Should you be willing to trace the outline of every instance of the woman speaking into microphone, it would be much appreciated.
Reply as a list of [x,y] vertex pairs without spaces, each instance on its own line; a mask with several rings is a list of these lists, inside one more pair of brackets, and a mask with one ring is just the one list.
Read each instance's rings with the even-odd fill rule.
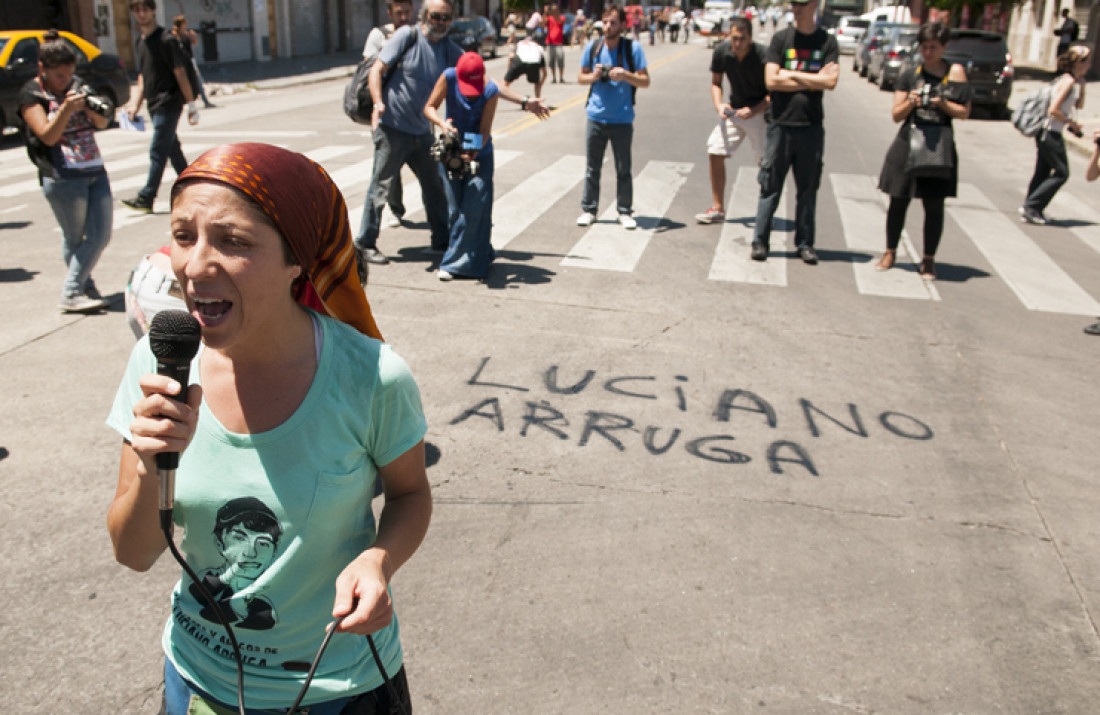
[[[393,575],[416,551],[428,528],[432,508],[423,447],[426,424],[417,387],[405,363],[382,340],[358,281],[344,198],[322,168],[302,155],[263,144],[234,144],[208,151],[181,174],[172,191],[170,260],[190,313],[201,326],[202,346],[192,362],[186,404],[171,399],[180,386],[159,374],[146,337],[133,350],[107,423],[123,436],[117,491],[107,517],[117,561],[140,572],[150,568],[168,545],[158,519],[157,453],[180,452],[172,521],[184,530],[179,550],[219,606],[208,603],[192,581],[176,583],[162,640],[166,658],[164,711],[168,715],[238,709],[237,658],[242,660],[247,710],[284,710],[296,701],[332,618],[340,618],[302,701],[312,715],[409,711],[409,694],[389,587]],[[229,648],[217,612],[233,625],[241,656]],[[379,491],[386,501],[376,525],[370,502]]]

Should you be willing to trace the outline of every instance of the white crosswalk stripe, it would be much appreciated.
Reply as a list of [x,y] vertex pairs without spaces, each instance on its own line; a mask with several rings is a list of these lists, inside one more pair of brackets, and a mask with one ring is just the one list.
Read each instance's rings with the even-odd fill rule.
[[1071,279],[1055,262],[1032,241],[1016,222],[996,209],[992,202],[973,184],[959,184],[958,201],[948,205],[947,212],[960,226],[1022,303],[1031,310],[1093,316],[1100,315],[1100,304]]
[[507,245],[574,187],[583,176],[586,165],[585,156],[566,155],[548,167],[530,176],[506,195],[494,201],[492,244],[499,251]]
[[766,262],[751,261],[750,255],[754,224],[759,194],[758,171],[755,167],[742,167],[738,171],[732,194],[726,204],[726,220],[723,225],[708,276],[710,280],[748,283],[783,287],[787,285],[787,254],[790,244],[790,231],[782,229],[788,224],[783,218],[789,215],[787,198],[789,191],[783,191],[769,240],[770,254]]
[[1084,225],[1071,225],[1069,230],[1094,250],[1100,254],[1100,213],[1089,206],[1089,202],[1082,201],[1064,190],[1056,194],[1049,207],[1048,214],[1085,221]]
[[931,283],[920,279],[915,263],[919,263],[919,258],[906,235],[898,248],[898,260],[894,269],[879,272],[874,269],[874,260],[855,260],[856,254],[870,254],[877,257],[884,249],[884,229],[885,223],[884,196],[870,176],[834,173],[829,175],[842,222],[844,239],[853,256],[853,270],[858,291],[862,294],[902,298],[939,300],[939,294]]
[[[1100,302],[1078,284],[1031,238],[1037,230],[1072,234],[1100,255],[1100,211],[1064,190],[1055,197],[1048,212],[1066,222],[1063,228],[1035,229],[1020,226],[1015,215],[1004,213],[976,186],[961,183],[958,198],[947,202],[947,212],[959,229],[949,223],[947,231],[961,232],[976,246],[997,275],[1029,310],[1090,316],[1100,315]],[[920,281],[916,268],[920,254],[904,232],[895,269],[876,273],[872,266],[883,250],[886,200],[870,175],[830,173],[819,194],[819,203],[835,200],[844,244],[850,253],[855,289],[862,295],[913,300],[942,300],[935,283]],[[621,228],[614,205],[607,209],[598,222],[585,231],[574,226],[570,215],[562,219],[559,241],[576,241],[559,263],[564,267],[633,273],[653,241],[664,217],[677,200],[696,164],[650,160],[634,179],[636,231]],[[759,190],[754,167],[739,167],[727,205],[727,220],[721,225],[706,278],[712,281],[788,287],[793,194],[786,190],[778,211],[767,262],[753,262],[749,255]],[[493,244],[498,250],[508,246],[522,250],[526,232],[538,222],[546,223],[550,210],[583,183],[585,159],[582,155],[562,155],[541,166],[525,162],[521,170],[498,172],[525,152],[497,148]],[[373,162],[369,143],[324,143],[303,153],[329,168],[331,177],[349,199],[351,227],[359,226]],[[146,181],[149,148],[144,141],[112,144],[104,151],[116,199],[127,198]],[[6,162],[9,172],[0,175],[0,197],[9,199],[41,192],[31,163]],[[423,217],[423,202],[417,179],[405,171],[406,218]],[[113,230],[124,230],[151,217],[117,205]],[[190,139],[214,139],[218,132],[192,133],[184,138],[187,157],[198,156],[216,143],[193,143]],[[169,167],[154,211],[161,216],[169,211],[168,188],[175,176]],[[0,214],[8,216],[27,210],[27,203],[0,208]],[[713,235],[714,227],[698,227],[698,231]],[[388,207],[383,217],[383,231],[387,231]],[[289,140],[302,133],[281,133]]]
[[689,163],[650,161],[634,180],[634,209],[638,227],[633,231],[626,230],[617,224],[618,213],[615,205],[608,209],[597,223],[592,225],[560,263],[565,266],[625,272],[633,271],[678,191],[685,181],[693,165]]

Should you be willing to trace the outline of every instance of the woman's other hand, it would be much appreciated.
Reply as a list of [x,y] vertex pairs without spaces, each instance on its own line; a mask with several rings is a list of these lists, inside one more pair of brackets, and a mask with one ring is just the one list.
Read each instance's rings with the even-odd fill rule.
[[353,561],[341,572],[336,581],[336,594],[332,615],[336,617],[346,616],[338,627],[337,632],[367,635],[377,632],[390,624],[393,616],[392,603],[387,589],[388,579],[383,551],[368,549]]

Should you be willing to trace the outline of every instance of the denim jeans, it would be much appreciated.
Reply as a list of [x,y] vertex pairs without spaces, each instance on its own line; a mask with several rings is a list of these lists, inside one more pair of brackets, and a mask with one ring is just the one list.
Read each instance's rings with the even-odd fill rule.
[[486,278],[495,255],[491,242],[493,190],[494,155],[491,153],[479,160],[478,173],[449,180],[449,188],[454,201],[451,217],[451,230],[449,246],[439,268],[452,274],[475,278]]
[[772,123],[767,126],[765,149],[758,176],[761,189],[758,204],[753,242],[768,247],[774,215],[778,207],[787,173],[793,168],[796,190],[795,247],[814,246],[815,230],[816,198],[823,167],[824,130],[822,125],[800,126],[784,126]]
[[1043,130],[1036,136],[1037,156],[1035,170],[1028,189],[1027,197],[1024,203],[1025,208],[1042,213],[1060,188],[1065,184],[1069,177],[1068,160],[1063,135],[1059,132]]
[[600,189],[600,175],[606,147],[610,140],[614,157],[616,176],[618,213],[623,214],[632,214],[632,198],[631,153],[633,124],[612,124],[595,121],[589,118],[586,127],[586,153],[587,165],[581,205],[584,211],[595,214],[598,208]]
[[[393,692],[384,684],[374,690],[355,696],[340,698],[307,706],[310,715],[387,715],[392,712],[401,712],[395,705]],[[164,691],[160,715],[187,715],[193,696],[217,704],[233,713],[237,712],[236,704],[220,703],[195,685],[182,677],[171,661],[165,658]],[[405,668],[403,667],[391,676],[391,682],[398,696],[403,702],[407,710],[411,712],[411,701]],[[248,707],[247,691],[245,697],[246,715],[269,715],[286,711],[256,710]],[[288,701],[286,708],[292,704]]]
[[431,232],[431,245],[433,249],[444,250],[448,247],[451,208],[441,165],[430,156],[430,148],[435,140],[431,132],[415,135],[381,125],[374,133],[375,150],[371,184],[368,190],[359,231],[353,242],[360,249],[376,248],[382,211],[391,190],[391,182],[399,181],[400,167],[406,163],[420,182],[423,202]]
[[91,273],[111,237],[113,218],[113,203],[108,175],[104,173],[92,177],[59,179],[43,178],[42,190],[62,231],[62,255],[68,269],[62,292],[63,298],[81,294],[92,284]]
[[153,131],[150,147],[150,164],[147,183],[139,192],[138,196],[151,202],[156,197],[166,165],[169,160],[177,174],[181,173],[188,165],[177,137],[177,127],[182,111],[182,107],[176,110],[151,112]]

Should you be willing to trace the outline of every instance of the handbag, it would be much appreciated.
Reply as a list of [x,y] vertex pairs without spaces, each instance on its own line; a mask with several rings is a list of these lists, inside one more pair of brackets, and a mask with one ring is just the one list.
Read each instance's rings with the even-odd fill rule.
[[936,178],[943,179],[950,178],[955,168],[952,127],[947,125],[911,123],[909,135],[909,150],[905,165],[906,174],[912,178]]

